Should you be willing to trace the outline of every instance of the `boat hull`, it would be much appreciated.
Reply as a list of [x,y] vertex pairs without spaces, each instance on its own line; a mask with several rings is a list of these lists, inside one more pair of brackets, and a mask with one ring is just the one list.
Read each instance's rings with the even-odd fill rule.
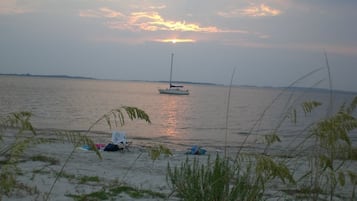
[[159,93],[161,94],[165,94],[180,95],[189,95],[189,91],[188,90],[184,90],[177,88],[168,88],[166,89],[159,89]]

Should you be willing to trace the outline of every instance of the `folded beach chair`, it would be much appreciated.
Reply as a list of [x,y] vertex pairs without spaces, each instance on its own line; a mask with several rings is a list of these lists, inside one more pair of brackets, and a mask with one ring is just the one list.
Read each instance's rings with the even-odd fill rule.
[[130,144],[127,140],[126,138],[126,134],[125,132],[113,131],[112,134],[112,144],[117,145],[119,148],[119,150],[129,150],[129,148],[128,148]]

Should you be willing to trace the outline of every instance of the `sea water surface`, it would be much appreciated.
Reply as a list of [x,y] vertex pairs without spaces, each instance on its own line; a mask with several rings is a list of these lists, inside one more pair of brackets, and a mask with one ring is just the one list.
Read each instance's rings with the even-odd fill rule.
[[[277,131],[283,140],[294,141],[298,138],[307,135],[304,129],[313,122],[323,119],[329,114],[329,108],[336,111],[340,105],[353,99],[357,94],[340,92],[333,93],[332,99],[328,91],[313,90],[246,87],[232,87],[228,106],[229,87],[225,86],[191,84],[184,86],[190,90],[190,95],[186,96],[169,95],[159,94],[157,89],[166,87],[166,83],[117,81],[80,79],[32,77],[0,76],[0,115],[4,117],[7,113],[22,111],[29,111],[33,113],[32,122],[37,129],[45,130],[60,129],[74,131],[85,131],[103,115],[113,109],[123,106],[134,106],[144,110],[150,117],[152,123],[148,124],[143,121],[126,119],[126,123],[123,127],[111,128],[103,121],[95,125],[91,132],[97,134],[96,140],[102,143],[110,141],[112,130],[118,130],[125,131],[129,139],[136,145],[164,144],[173,149],[183,150],[193,145],[198,145],[210,149],[221,150],[225,143],[230,148],[249,147],[254,147],[262,143],[262,136]],[[315,110],[311,114],[305,115],[300,108],[301,103],[312,100],[318,101],[324,104]],[[293,122],[288,117],[294,108],[297,112],[297,121]],[[356,142],[356,132],[350,135],[354,142]],[[334,105],[329,107],[331,100]]]

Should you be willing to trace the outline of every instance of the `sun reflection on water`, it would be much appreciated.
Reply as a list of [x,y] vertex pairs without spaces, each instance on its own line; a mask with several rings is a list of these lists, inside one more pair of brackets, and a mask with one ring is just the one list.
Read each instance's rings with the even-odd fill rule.
[[180,118],[182,118],[182,112],[183,106],[181,102],[180,103],[181,97],[171,96],[167,96],[166,98],[165,96],[161,105],[161,109],[162,113],[163,121],[164,126],[163,127],[162,134],[172,137],[176,137],[174,138],[180,137],[177,130],[179,128]]

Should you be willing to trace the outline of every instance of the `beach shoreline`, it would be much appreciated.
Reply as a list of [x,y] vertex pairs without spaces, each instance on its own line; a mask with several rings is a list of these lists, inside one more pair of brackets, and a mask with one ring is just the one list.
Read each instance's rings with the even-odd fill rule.
[[[132,197],[128,194],[124,192],[111,196],[109,200],[140,200],[144,201],[159,200],[178,200],[175,196],[167,197],[172,191],[166,180],[167,165],[176,166],[180,164],[188,157],[192,159],[198,156],[186,155],[184,151],[174,151],[171,156],[160,155],[156,160],[152,160],[149,154],[147,147],[132,145],[128,148],[129,150],[111,152],[99,150],[102,159],[99,158],[94,151],[84,149],[80,146],[75,147],[72,143],[64,143],[56,140],[51,143],[47,143],[35,145],[28,148],[20,159],[18,166],[21,173],[17,175],[17,181],[23,186],[13,192],[9,197],[4,196],[2,200],[15,200],[19,201],[32,200],[44,200],[53,185],[53,189],[49,197],[51,201],[72,200],[71,196],[78,196],[108,189],[114,186],[123,186],[133,188],[142,191],[147,191],[152,193],[144,193],[139,197]],[[4,143],[10,144],[14,139],[14,131],[6,133],[3,137]],[[41,137],[54,138],[51,134],[41,134]],[[56,177],[61,170],[63,166],[62,175],[56,181]],[[90,180],[94,178],[95,181],[88,181],[82,182],[83,178]],[[37,160],[40,157],[45,158],[45,161]],[[207,158],[207,154],[199,157],[203,158]],[[55,163],[51,163],[54,159]],[[160,195],[155,196],[156,193]]]
[[[28,148],[20,159],[18,166],[20,172],[17,176],[17,180],[22,186],[14,191],[9,197],[3,196],[4,201],[44,200],[53,187],[48,200],[60,201],[71,200],[75,200],[73,197],[87,195],[100,192],[108,195],[110,200],[136,200],[143,201],[166,200],[180,200],[173,192],[166,178],[168,164],[172,167],[178,167],[187,159],[192,162],[197,157],[201,162],[206,163],[208,157],[224,153],[213,150],[209,150],[205,155],[187,155],[184,151],[172,150],[173,155],[169,156],[162,155],[154,161],[149,154],[149,147],[138,146],[133,144],[129,147],[129,151],[120,151],[112,152],[100,151],[102,159],[97,156],[94,151],[87,150],[69,143],[65,143],[58,141],[54,141],[50,143],[34,145]],[[282,190],[290,190],[278,183],[271,183],[265,193],[273,200],[278,200],[282,197],[290,197]],[[125,191],[115,194],[110,193],[113,187],[125,187],[134,189],[143,193],[138,197],[133,196],[129,192]],[[14,131],[9,131],[3,137],[3,142],[11,144],[14,139]],[[306,161],[298,161],[294,166],[300,162],[300,169],[294,172],[295,175],[303,174],[306,169]],[[55,138],[50,134],[42,133],[40,137]],[[37,160],[36,157],[43,157],[47,160]],[[348,193],[352,189],[346,187],[344,190]],[[62,173],[56,181],[56,178],[63,167]],[[227,152],[233,155],[234,152]],[[357,162],[353,162],[355,166]]]

